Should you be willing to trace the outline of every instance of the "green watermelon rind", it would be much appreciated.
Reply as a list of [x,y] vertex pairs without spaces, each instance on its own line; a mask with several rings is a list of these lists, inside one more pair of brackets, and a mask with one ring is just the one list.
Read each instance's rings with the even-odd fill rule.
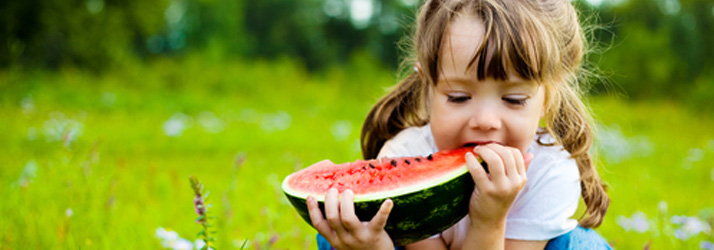
[[[439,233],[454,225],[468,213],[469,201],[474,188],[474,182],[465,165],[463,167],[436,179],[423,183],[421,187],[411,187],[407,189],[400,189],[402,192],[390,192],[391,196],[382,194],[370,196],[355,197],[355,213],[361,221],[369,221],[376,214],[384,200],[391,199],[394,203],[385,228],[396,246],[401,246],[418,241]],[[300,216],[308,223],[312,225],[307,208],[306,200],[307,194],[295,196],[295,192],[285,188],[285,183],[283,183],[283,189],[289,201],[293,205]],[[317,199],[324,216],[324,197],[312,195]],[[370,200],[369,197],[377,197]]]

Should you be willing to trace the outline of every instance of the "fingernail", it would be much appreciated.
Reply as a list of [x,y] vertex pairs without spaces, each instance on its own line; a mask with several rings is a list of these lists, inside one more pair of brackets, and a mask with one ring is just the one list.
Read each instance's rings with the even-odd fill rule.
[[466,156],[473,156],[473,153],[472,152],[468,152],[467,151]]

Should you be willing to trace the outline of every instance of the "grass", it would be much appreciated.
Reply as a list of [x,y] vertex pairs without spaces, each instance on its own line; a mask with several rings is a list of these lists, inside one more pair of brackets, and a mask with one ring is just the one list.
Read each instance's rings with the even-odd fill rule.
[[[196,55],[183,60],[160,60],[99,75],[71,69],[54,72],[26,69],[12,69],[0,72],[0,173],[0,211],[6,216],[0,222],[0,249],[108,248],[135,249],[162,249],[161,241],[155,237],[156,228],[162,227],[192,241],[202,228],[196,221],[188,176],[195,175],[211,193],[211,211],[214,216],[218,249],[238,249],[246,238],[251,249],[257,244],[279,249],[315,249],[314,230],[301,220],[282,195],[279,184],[287,174],[323,159],[344,162],[360,158],[358,139],[362,120],[372,105],[394,81],[391,72],[377,67],[369,58],[357,54],[350,64],[310,75],[297,63],[288,59],[271,62],[218,61]],[[654,249],[698,249],[702,241],[714,241],[711,231],[698,234],[686,240],[674,237],[677,226],[670,223],[673,215],[697,216],[711,225],[714,187],[714,131],[714,121],[710,115],[691,113],[673,102],[631,102],[612,97],[596,97],[589,100],[598,118],[602,140],[599,144],[601,174],[610,186],[612,204],[604,224],[597,230],[619,249],[642,249],[648,244]],[[650,223],[647,231],[641,233],[621,226],[640,210]],[[246,161],[238,163],[241,154]]]

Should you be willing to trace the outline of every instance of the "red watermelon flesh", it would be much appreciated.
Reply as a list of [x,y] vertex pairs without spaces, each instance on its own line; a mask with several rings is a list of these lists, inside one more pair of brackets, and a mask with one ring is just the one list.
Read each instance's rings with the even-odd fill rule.
[[360,196],[370,196],[369,200],[378,197],[370,197],[378,193],[387,198],[391,194],[400,194],[424,183],[431,179],[440,179],[456,170],[466,170],[464,155],[472,148],[461,148],[456,150],[441,151],[428,156],[412,157],[386,158],[371,160],[359,160],[349,163],[335,164],[328,160],[321,161],[295,173],[287,177],[283,186],[296,191],[304,195],[313,195],[320,201],[330,188],[336,188],[340,193],[347,189],[351,189],[355,194],[355,200],[360,200]]

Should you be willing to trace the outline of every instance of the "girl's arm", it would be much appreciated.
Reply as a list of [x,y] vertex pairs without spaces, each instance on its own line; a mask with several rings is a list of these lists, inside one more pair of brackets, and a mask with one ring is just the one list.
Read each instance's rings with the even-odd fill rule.
[[418,242],[410,244],[406,246],[405,247],[406,250],[446,250],[448,249],[444,242],[439,238],[427,238],[429,239],[422,240]]
[[506,239],[505,249],[516,249],[533,250],[537,249],[540,250],[544,249],[547,244],[548,241],[530,241],[516,240]]
[[392,241],[384,229],[389,214],[394,203],[389,199],[384,202],[375,216],[370,222],[361,222],[356,215],[354,211],[354,194],[350,189],[343,192],[341,199],[338,199],[338,191],[334,188],[329,190],[325,198],[325,216],[324,218],[315,198],[309,195],[307,199],[308,210],[313,225],[317,230],[331,245],[334,249],[373,249],[377,250],[381,249],[390,250],[394,249]]
[[[489,173],[487,174],[472,152],[465,156],[467,165],[475,183],[475,188],[470,200],[469,216],[471,221],[463,245],[463,249],[506,249],[505,229],[507,214],[514,200],[527,181],[526,174],[527,166],[534,157],[529,152],[525,156],[517,149],[496,144],[489,144],[475,147],[474,152],[482,158],[488,165]],[[521,243],[508,240],[508,249],[513,249],[509,245]]]

